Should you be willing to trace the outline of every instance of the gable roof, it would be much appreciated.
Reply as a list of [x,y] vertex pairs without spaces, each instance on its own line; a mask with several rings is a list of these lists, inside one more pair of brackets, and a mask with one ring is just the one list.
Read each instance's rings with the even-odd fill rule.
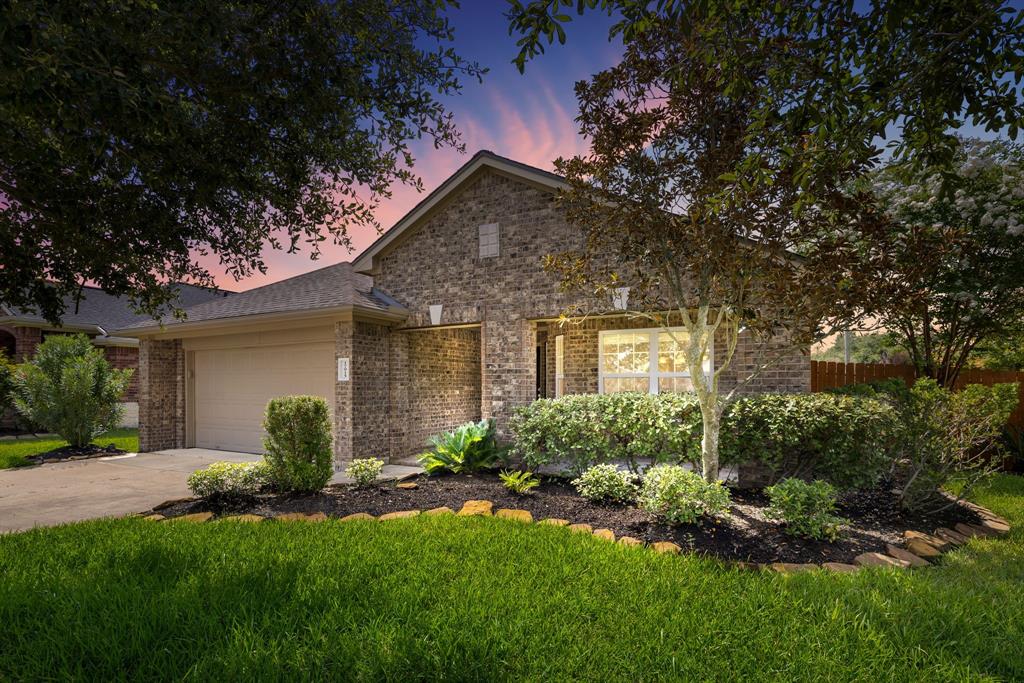
[[[64,297],[65,312],[61,317],[62,327],[89,331],[107,335],[116,330],[149,319],[148,315],[136,313],[132,308],[128,297],[114,296],[97,287],[85,286],[82,299],[77,305],[72,295]],[[222,290],[218,291],[183,283],[175,283],[178,293],[177,305],[186,308],[209,301],[223,299],[232,293]],[[0,304],[0,322],[17,323],[49,327],[50,323],[41,314],[22,310]]]
[[490,168],[549,188],[554,191],[567,188],[567,184],[561,176],[521,162],[498,155],[488,150],[480,150],[468,161],[412,209],[356,258],[351,265],[357,273],[371,273],[374,266],[373,259],[404,233],[411,229],[421,218],[446,198],[457,191],[465,182],[481,169]]
[[349,309],[380,314],[390,317],[404,317],[406,311],[398,302],[373,288],[371,278],[354,272],[351,263],[345,262],[325,267],[270,284],[238,293],[222,299],[205,302],[185,309],[186,319],[160,322],[150,319],[121,328],[118,332],[128,335],[158,331],[216,321],[249,322],[253,317],[290,314],[326,312]]

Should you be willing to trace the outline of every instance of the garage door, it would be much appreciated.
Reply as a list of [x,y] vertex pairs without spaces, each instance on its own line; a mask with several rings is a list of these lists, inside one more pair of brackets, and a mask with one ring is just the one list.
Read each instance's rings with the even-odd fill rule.
[[334,376],[334,344],[319,343],[194,351],[194,411],[195,447],[261,453],[263,432],[261,425],[266,405],[271,398],[296,394],[308,394],[325,397],[333,410]]

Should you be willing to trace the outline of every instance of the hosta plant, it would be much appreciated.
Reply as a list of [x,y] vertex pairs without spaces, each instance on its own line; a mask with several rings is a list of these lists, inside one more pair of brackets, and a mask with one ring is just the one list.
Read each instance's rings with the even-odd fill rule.
[[529,471],[504,470],[498,475],[507,490],[521,495],[530,493],[534,487],[539,486],[540,480],[538,476]]

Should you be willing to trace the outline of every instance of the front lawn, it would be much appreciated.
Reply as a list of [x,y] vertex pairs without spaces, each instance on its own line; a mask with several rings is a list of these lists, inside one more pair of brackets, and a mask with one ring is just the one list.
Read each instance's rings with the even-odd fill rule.
[[[57,449],[69,445],[66,441],[56,437],[43,437],[43,438],[0,440],[0,469],[10,468],[31,465],[27,457]],[[112,445],[124,451],[134,452],[138,451],[138,429],[115,429],[94,440],[97,445],[102,446]]]
[[641,548],[626,548],[562,529],[489,518],[422,517],[384,522],[155,523],[142,520],[99,521],[0,537],[0,679],[273,679],[626,680],[677,679],[826,680],[1019,679],[1024,677],[1024,479],[1003,474],[975,498],[1016,525],[1006,538],[978,541],[945,556],[940,567],[909,571],[864,570],[852,575],[817,572],[787,576],[733,569],[694,556],[662,556]]

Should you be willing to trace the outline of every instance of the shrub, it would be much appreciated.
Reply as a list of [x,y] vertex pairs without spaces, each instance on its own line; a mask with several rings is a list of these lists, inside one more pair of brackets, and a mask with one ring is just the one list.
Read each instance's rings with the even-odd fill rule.
[[586,470],[576,479],[571,482],[581,496],[591,501],[597,502],[602,501],[627,502],[634,500],[638,489],[633,482],[630,474],[611,464],[601,464],[590,467]]
[[4,351],[0,349],[0,417],[2,417],[9,407],[13,407],[13,399],[15,364],[9,359]]
[[131,369],[118,370],[111,367],[101,350],[93,346],[85,335],[50,335],[39,345],[34,359],[17,367],[14,376],[13,402],[16,408],[29,421],[57,434],[76,448],[86,446],[95,437],[116,427],[123,411],[120,401],[133,373]]
[[650,459],[652,463],[680,463],[699,456],[701,421],[699,407],[693,395],[673,393],[654,395],[639,393],[571,395],[556,399],[542,399],[516,410],[510,422],[510,430],[514,433],[513,455],[521,458],[530,468],[563,463],[572,474],[579,475],[592,465],[617,461],[626,462],[632,472],[638,472],[638,459]]
[[268,403],[263,424],[267,434],[264,439],[265,457],[271,468],[274,482],[279,488],[288,491],[310,492],[319,491],[330,479],[333,473],[333,458],[330,413],[326,400],[320,397],[299,395],[272,399]]
[[233,497],[257,494],[271,482],[271,469],[266,461],[246,463],[220,462],[213,463],[207,467],[193,472],[188,478],[187,485],[194,495],[202,497]]
[[493,420],[487,419],[476,423],[472,422],[464,424],[452,431],[433,436],[430,441],[433,450],[419,456],[419,461],[429,475],[444,471],[455,473],[474,472],[493,465],[504,458],[505,449],[498,445],[495,425]]
[[765,490],[771,502],[766,514],[771,518],[780,520],[784,522],[787,533],[806,538],[834,541],[839,538],[841,526],[847,521],[834,514],[837,496],[836,490],[831,484],[820,480],[810,483],[794,478],[787,478]]
[[969,385],[958,391],[951,392],[938,386],[934,380],[922,378],[917,380],[904,399],[897,403],[904,429],[898,442],[899,456],[895,469],[896,479],[902,506],[914,510],[935,510],[950,505],[950,500],[940,495],[940,487],[954,476],[962,485],[961,496],[993,472],[997,465],[998,439],[1005,424],[1018,402],[1017,384],[1002,384],[991,386]]
[[522,495],[530,493],[533,488],[537,487],[540,483],[540,479],[530,471],[506,471],[501,472],[499,476],[505,487],[511,492]]
[[639,495],[640,506],[670,524],[691,524],[697,522],[704,515],[712,516],[727,513],[730,505],[729,491],[719,482],[709,483],[697,474],[675,465],[658,465],[649,469],[645,474]]
[[383,469],[384,463],[382,459],[370,457],[372,458],[353,459],[349,465],[345,468],[345,474],[354,480],[356,487],[362,488],[367,487],[373,484]]
[[765,394],[741,398],[728,407],[723,417],[720,439],[723,463],[738,464],[755,462],[764,464],[773,471],[775,481],[785,478],[823,479],[842,489],[867,487],[873,485],[890,469],[893,456],[892,446],[900,429],[898,416],[889,404],[874,398],[816,393],[812,394]]

